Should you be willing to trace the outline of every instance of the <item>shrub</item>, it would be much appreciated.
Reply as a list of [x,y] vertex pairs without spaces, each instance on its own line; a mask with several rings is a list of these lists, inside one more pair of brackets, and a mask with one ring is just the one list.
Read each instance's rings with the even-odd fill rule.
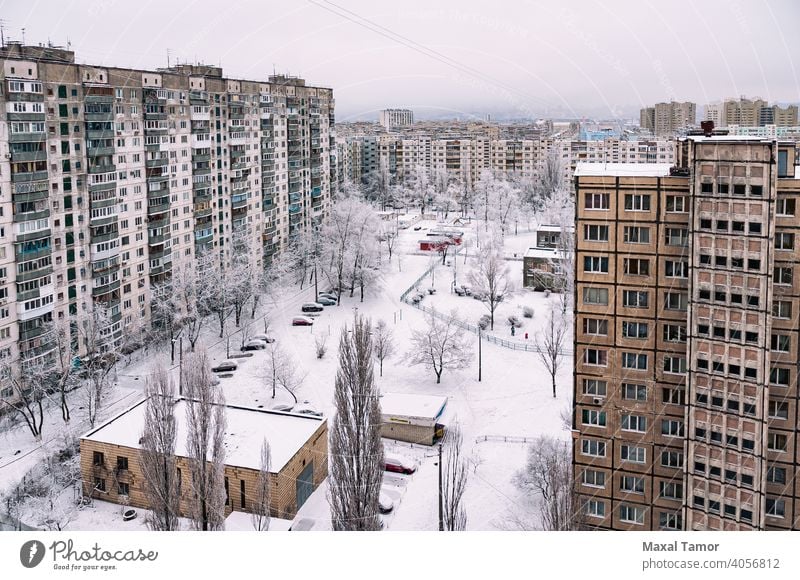
[[482,315],[478,321],[478,325],[481,330],[486,330],[488,327],[491,321],[491,317],[488,315]]
[[510,315],[507,320],[510,327],[511,326],[512,326],[516,328],[520,328],[522,325],[522,321],[515,315]]
[[315,353],[317,359],[323,359],[327,351],[326,343],[327,337],[325,336],[316,336],[315,339]]
[[524,308],[523,306],[523,316],[526,318],[533,318],[534,314],[534,310],[533,308],[529,306],[525,306]]

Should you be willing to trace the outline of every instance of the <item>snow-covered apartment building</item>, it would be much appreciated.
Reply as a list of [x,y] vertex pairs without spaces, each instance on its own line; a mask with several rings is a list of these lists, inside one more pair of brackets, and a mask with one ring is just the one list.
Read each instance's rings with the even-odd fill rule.
[[575,357],[573,430],[575,476],[587,527],[622,530],[800,530],[800,456],[798,390],[800,331],[800,244],[800,169],[797,165],[796,142],[761,138],[710,134],[689,136],[678,141],[675,164],[579,165],[576,172],[576,232],[574,346]]
[[256,259],[265,264],[297,231],[317,224],[329,207],[335,154],[331,144],[335,117],[332,89],[308,86],[303,79],[275,75],[264,81],[226,78],[218,66],[180,65],[154,71],[77,64],[72,50],[7,43],[0,52],[0,357],[45,356],[51,347],[42,332],[50,319],[74,319],[96,301],[107,305],[115,322],[114,335],[120,337],[124,329],[149,323],[150,289],[202,250],[210,250],[222,261],[230,257],[232,231],[247,231],[254,245],[263,249]]

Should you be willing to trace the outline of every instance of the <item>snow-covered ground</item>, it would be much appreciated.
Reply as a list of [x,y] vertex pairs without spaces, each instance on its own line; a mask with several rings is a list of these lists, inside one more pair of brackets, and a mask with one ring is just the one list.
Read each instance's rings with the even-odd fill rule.
[[[526,449],[523,443],[507,443],[485,436],[530,437],[546,434],[568,437],[560,415],[571,406],[572,360],[565,360],[558,378],[558,398],[552,396],[548,373],[535,353],[511,350],[485,341],[482,346],[482,381],[478,381],[477,337],[472,335],[476,357],[466,370],[445,372],[439,385],[429,367],[409,366],[404,360],[412,330],[425,328],[424,313],[400,301],[400,295],[431,265],[431,258],[419,253],[417,244],[426,231],[402,230],[391,262],[386,268],[380,289],[367,296],[364,301],[344,295],[339,306],[327,307],[311,327],[291,327],[291,317],[300,314],[300,304],[313,300],[313,286],[286,296],[280,303],[268,305],[271,333],[294,360],[298,371],[306,377],[296,395],[331,417],[333,410],[333,391],[339,338],[346,325],[351,325],[355,311],[371,318],[373,323],[382,318],[393,331],[397,354],[385,361],[382,377],[376,376],[381,392],[445,395],[449,398],[446,418],[461,422],[466,453],[471,459],[470,479],[465,496],[469,530],[508,529],[512,514],[522,518],[532,509],[512,483],[513,473],[524,464]],[[389,490],[399,501],[394,512],[385,518],[388,530],[435,530],[437,526],[437,468],[434,448],[399,449],[420,461],[420,468],[413,476],[388,476]],[[274,400],[264,383],[266,351],[254,351],[250,357],[237,358],[239,369],[220,381],[228,403],[268,408],[279,402],[293,402],[290,395],[279,390]],[[525,323],[514,338],[522,340],[527,330],[531,341],[551,302],[556,303],[559,297],[524,291],[498,308],[495,335],[511,338],[505,318],[513,312]],[[20,430],[0,435],[0,487],[16,482],[38,457],[29,435]],[[158,357],[169,366],[169,354],[141,353],[131,364],[118,370],[119,383],[113,391],[114,403],[104,414],[129,406],[141,393],[150,368]],[[435,275],[436,295],[426,297],[422,303],[444,311],[455,308],[461,317],[474,324],[479,316],[488,312],[483,304],[469,297],[458,297],[450,292],[454,268],[438,265]],[[107,513],[94,518],[83,514],[71,524],[71,529],[132,529],[142,522],[117,524]],[[218,338],[218,327],[210,321],[201,338],[214,364],[227,358],[225,339]],[[465,225],[466,265],[462,253],[457,257],[457,279],[464,284],[475,246],[474,225]],[[506,237],[505,255],[523,252],[534,238],[528,234]],[[58,437],[60,417],[56,407],[45,430],[46,438]],[[515,285],[521,287],[522,261],[508,260]],[[325,337],[329,351],[321,361],[315,357],[315,339]],[[240,333],[230,337],[230,354],[239,354]],[[534,308],[534,319],[522,318],[522,305]],[[263,332],[263,322],[255,320],[248,334]],[[423,228],[437,227],[435,221],[418,223]],[[427,277],[420,284],[421,288],[432,284]],[[71,427],[79,436],[86,430]],[[12,454],[20,448],[21,460]],[[173,368],[176,384],[179,370]]]

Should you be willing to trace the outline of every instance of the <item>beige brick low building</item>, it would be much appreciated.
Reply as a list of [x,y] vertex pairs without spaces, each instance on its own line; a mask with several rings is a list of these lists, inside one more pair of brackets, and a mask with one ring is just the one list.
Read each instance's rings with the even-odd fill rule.
[[448,397],[410,394],[387,394],[382,396],[380,401],[382,413],[382,437],[419,444],[432,445],[444,436],[444,425],[438,422],[442,419]]
[[[226,515],[233,511],[251,512],[253,508],[259,473],[261,441],[266,438],[271,448],[271,514],[276,517],[292,518],[303,503],[327,476],[327,420],[305,415],[226,405],[227,428],[225,434],[225,478],[227,494]],[[140,462],[140,442],[146,405],[143,400],[85,435],[80,442],[83,491],[85,495],[111,502],[147,509],[148,505]],[[177,424],[177,441],[176,450],[182,516],[189,514],[190,472],[186,451],[186,399],[178,399],[175,404],[175,416]]]

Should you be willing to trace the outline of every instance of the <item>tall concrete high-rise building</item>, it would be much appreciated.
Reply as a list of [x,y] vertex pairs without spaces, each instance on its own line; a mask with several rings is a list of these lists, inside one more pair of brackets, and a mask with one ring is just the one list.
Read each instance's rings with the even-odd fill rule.
[[761,127],[771,125],[782,127],[793,127],[798,125],[798,108],[795,104],[782,107],[776,104],[772,105],[760,98],[750,99],[742,97],[738,99],[727,99],[722,102],[706,105],[705,112],[705,119],[713,121],[717,127],[737,126],[742,127]]
[[44,332],[50,320],[66,319],[72,322],[98,302],[109,309],[115,337],[150,324],[151,290],[184,264],[192,265],[199,252],[208,251],[225,264],[231,258],[233,234],[242,234],[252,245],[255,262],[262,267],[298,232],[319,223],[329,209],[334,153],[333,143],[334,103],[331,89],[309,86],[301,79],[275,75],[264,81],[225,78],[220,68],[201,65],[183,65],[152,71],[77,64],[72,51],[10,43],[0,49],[0,246],[0,357],[45,356],[53,350]]
[[412,126],[414,122],[413,111],[409,109],[386,109],[379,112],[379,123],[388,130],[402,128],[406,128]]
[[757,138],[700,135],[683,138],[676,145],[675,164],[579,166],[576,171],[576,245],[574,427],[574,470],[588,527],[628,530],[689,529],[800,529],[800,474],[798,470],[798,344],[800,337],[800,277],[794,273],[800,260],[800,220],[797,213],[800,182],[796,173],[796,143]]
[[654,106],[641,109],[640,114],[640,125],[643,129],[652,131],[656,136],[667,136],[696,125],[696,104],[692,102],[672,102],[658,103]]

